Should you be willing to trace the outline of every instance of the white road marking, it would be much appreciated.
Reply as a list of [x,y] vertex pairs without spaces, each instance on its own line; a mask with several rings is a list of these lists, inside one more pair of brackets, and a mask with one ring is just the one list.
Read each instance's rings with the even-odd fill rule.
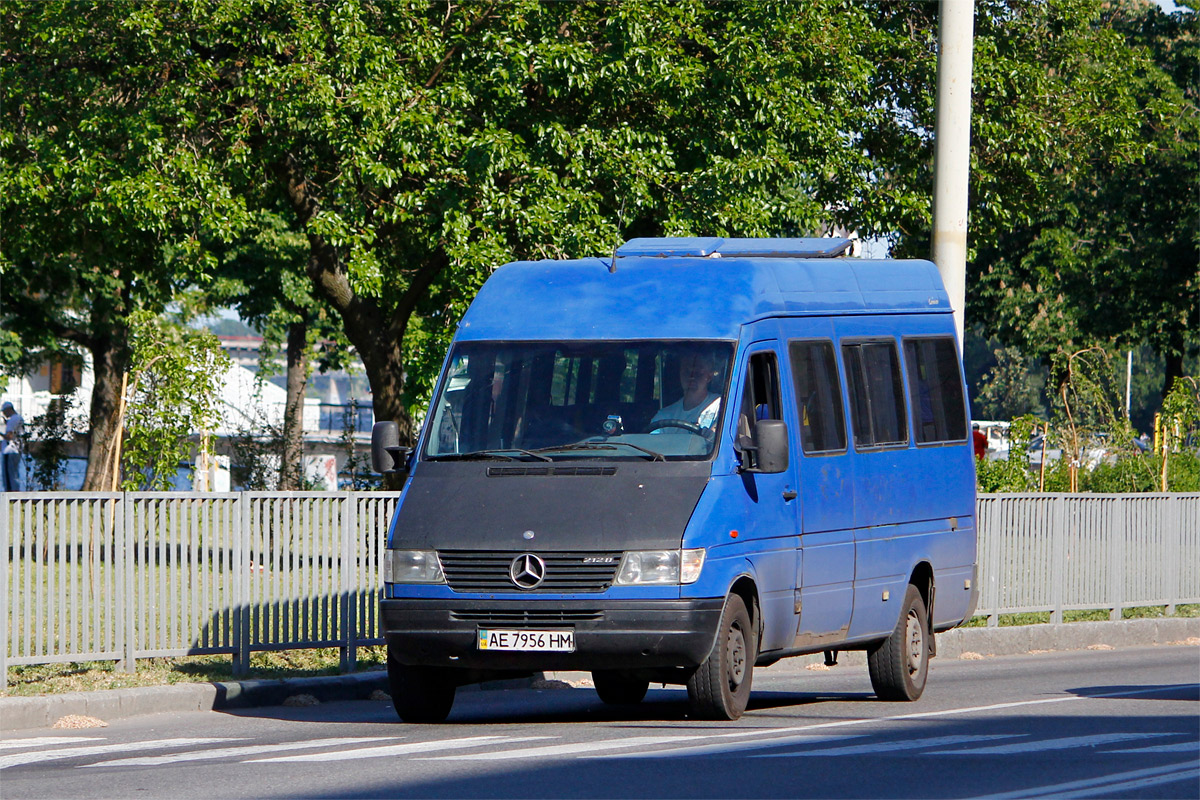
[[[806,744],[813,743],[836,742],[863,738],[868,734],[840,734],[822,735],[801,734],[796,735],[768,738],[764,738],[758,741],[724,743],[684,746],[637,753],[605,753],[592,756],[584,755],[583,758],[599,759],[634,759],[669,758],[716,755],[740,753],[750,750],[770,748],[800,743]],[[760,735],[765,737],[771,735],[766,731],[760,731]]]
[[786,758],[812,756],[841,756],[884,753],[967,743],[974,741],[990,741],[1020,737],[1026,734],[997,735],[973,735],[947,736],[905,741],[901,740],[887,741],[864,744],[781,753],[757,754],[753,758]]
[[1195,740],[1169,744],[1107,751],[1105,752],[1134,754],[1155,753],[1200,752],[1200,741],[1193,741]]
[[396,739],[401,737],[357,737],[353,738],[335,738],[288,742],[265,745],[248,745],[192,751],[173,754],[115,759],[83,765],[77,768],[141,766],[154,766],[173,763],[217,759],[232,756],[254,755],[264,753],[359,744]]
[[47,737],[37,737],[25,739],[0,740],[0,750],[15,749],[37,746],[78,742],[95,741],[103,741],[105,737],[49,736]]
[[465,754],[427,758],[422,760],[501,760],[564,756],[577,753],[645,746],[706,738],[698,735],[686,736],[645,736],[620,739],[547,746],[471,754]]
[[[1091,695],[1070,695],[969,707],[965,707],[880,717],[858,718],[771,729],[772,734],[788,733],[915,719],[925,719],[1032,706],[1096,699],[1104,699],[1156,693],[1161,693],[1167,690],[1196,687],[1196,684],[1179,684],[1181,685],[1162,686],[1133,690],[1127,690]],[[717,738],[759,736],[764,734],[761,729],[748,731],[713,735],[707,738]]]
[[164,749],[222,742],[243,741],[243,738],[219,737],[217,738],[179,738],[140,742],[129,742],[113,744],[49,750],[0,756],[0,769],[15,766],[76,757],[137,749]]
[[512,737],[501,736],[477,736],[458,739],[408,743],[330,752],[247,760],[243,763],[318,762],[340,761],[384,757],[425,752],[471,748],[487,745],[494,745],[555,738],[544,736]]
[[972,800],[1016,800],[1026,798],[1070,798],[1091,797],[1141,787],[1175,782],[1200,777],[1200,769],[1188,762],[1150,768],[1057,784],[1034,787],[978,797]]
[[979,748],[935,751],[929,755],[1004,755],[1067,749],[1079,747],[1093,747],[1098,745],[1156,737],[1178,735],[1169,733],[1109,733],[1084,736],[1049,739]]

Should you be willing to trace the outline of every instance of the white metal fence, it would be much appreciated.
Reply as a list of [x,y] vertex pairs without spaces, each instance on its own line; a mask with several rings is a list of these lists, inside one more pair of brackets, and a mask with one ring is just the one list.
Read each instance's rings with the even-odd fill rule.
[[[252,651],[321,647],[340,647],[344,669],[352,666],[359,645],[382,643],[377,619],[386,526],[399,494],[386,492],[326,493],[0,493],[0,640],[0,673],[12,665],[118,659],[130,670],[139,657],[219,653],[233,655],[235,675],[246,671]],[[1107,609],[1115,620],[1124,608],[1200,602],[1200,494],[1080,495],[980,495],[978,513],[981,599],[977,612],[996,625],[1000,614],[1043,611],[1059,622],[1065,609]]]
[[130,670],[139,657],[231,653],[236,675],[246,672],[251,651],[322,647],[340,647],[343,668],[353,667],[357,646],[381,643],[377,618],[386,530],[398,493],[43,493],[0,494],[0,551],[5,557],[0,575],[0,666],[6,677],[9,665],[118,659]]
[[981,595],[976,614],[988,616],[988,625],[996,625],[1000,614],[1027,612],[1051,612],[1051,622],[1061,622],[1064,610],[1107,609],[1111,619],[1120,619],[1124,608],[1161,605],[1171,614],[1177,604],[1200,602],[1200,494],[997,494],[978,497],[977,516]]

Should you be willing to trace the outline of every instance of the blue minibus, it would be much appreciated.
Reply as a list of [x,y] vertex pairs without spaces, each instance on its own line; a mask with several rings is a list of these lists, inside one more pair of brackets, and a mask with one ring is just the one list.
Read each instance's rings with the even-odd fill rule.
[[935,635],[970,618],[977,598],[974,465],[960,355],[950,303],[935,266],[929,261],[851,258],[847,239],[632,239],[608,258],[509,263],[492,273],[460,321],[414,450],[399,447],[394,422],[376,423],[371,448],[376,470],[407,473],[388,536],[381,610],[393,704],[404,721],[435,722],[447,718],[458,686],[555,670],[588,670],[603,702],[637,704],[651,683],[686,685],[692,718],[735,720],[746,710],[754,669],[791,656],[865,649],[872,686],[881,700],[916,700],[924,690]]

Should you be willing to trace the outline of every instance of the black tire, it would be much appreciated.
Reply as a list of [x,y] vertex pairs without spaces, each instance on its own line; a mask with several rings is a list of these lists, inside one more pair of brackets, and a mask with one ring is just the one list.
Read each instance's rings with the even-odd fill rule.
[[446,670],[402,665],[389,656],[388,661],[388,673],[392,702],[397,714],[403,721],[411,723],[439,723],[445,721],[449,714],[455,697],[456,684]]
[[922,695],[928,676],[930,633],[926,606],[918,589],[911,584],[907,587],[901,614],[894,630],[888,638],[868,651],[868,668],[873,689],[879,699],[890,701],[915,701]]
[[688,680],[687,685],[691,717],[696,719],[737,720],[745,711],[751,691],[753,666],[757,653],[757,639],[746,605],[739,595],[731,595],[726,601],[714,645],[707,657]]
[[593,683],[598,695],[604,703],[614,705],[632,705],[640,703],[646,695],[649,684],[648,680],[640,679],[623,674],[617,671],[600,670],[592,672]]

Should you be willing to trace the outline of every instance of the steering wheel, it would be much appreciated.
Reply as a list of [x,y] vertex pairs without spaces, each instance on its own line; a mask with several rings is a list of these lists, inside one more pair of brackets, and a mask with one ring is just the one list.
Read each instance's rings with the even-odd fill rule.
[[681,420],[669,419],[661,419],[650,424],[649,431],[652,432],[664,428],[670,427],[683,429],[693,434],[707,438],[709,434],[707,430],[696,424]]

